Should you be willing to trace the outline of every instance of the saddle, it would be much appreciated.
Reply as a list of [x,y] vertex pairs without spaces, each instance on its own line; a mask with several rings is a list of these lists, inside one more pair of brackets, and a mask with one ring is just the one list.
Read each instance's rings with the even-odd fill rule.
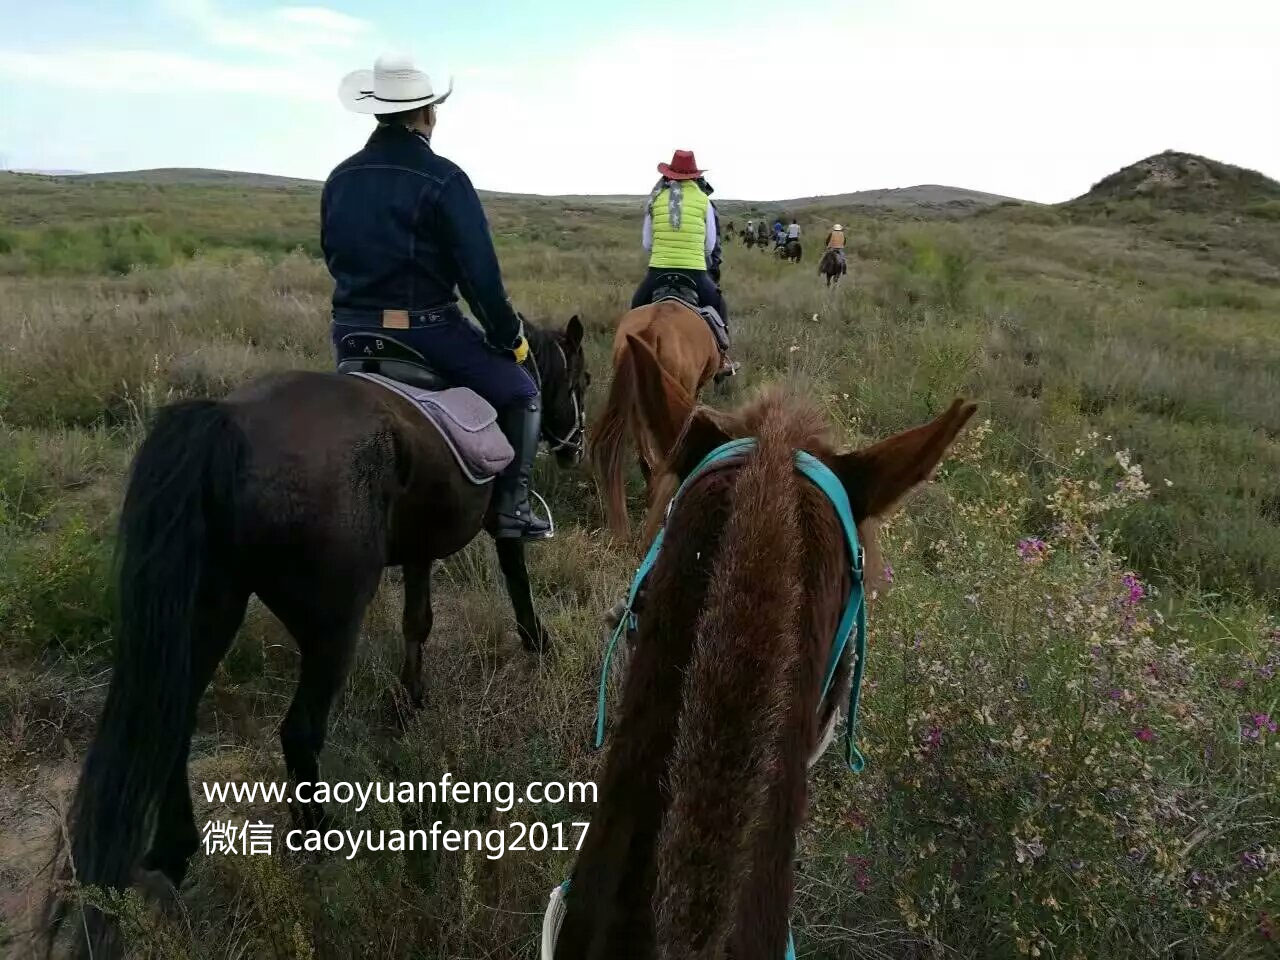
[[701,316],[708,325],[721,352],[727,352],[729,345],[729,339],[726,324],[714,307],[701,304],[696,285],[692,280],[682,274],[664,274],[657,279],[649,302],[675,301],[682,303],[691,308]]
[[354,331],[341,338],[338,345],[338,372],[368,380],[408,400],[437,430],[456,460],[464,476],[475,485],[488,483],[512,461],[515,452],[497,423],[497,413],[488,402],[468,388],[451,386],[446,379],[433,369],[421,353],[381,331]]

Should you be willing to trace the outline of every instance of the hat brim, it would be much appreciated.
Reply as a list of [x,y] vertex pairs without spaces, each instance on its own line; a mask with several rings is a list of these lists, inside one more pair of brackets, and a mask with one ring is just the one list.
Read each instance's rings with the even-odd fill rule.
[[453,81],[451,77],[447,89],[441,94],[433,94],[427,97],[408,101],[397,101],[379,100],[373,95],[374,81],[372,70],[356,70],[344,77],[340,84],[338,94],[343,106],[354,112],[367,115],[396,113],[444,103],[452,93]]
[[674,170],[668,163],[661,163],[656,167],[663,177],[674,180],[691,180],[696,179],[704,175],[705,170],[697,170],[693,172],[682,172]]

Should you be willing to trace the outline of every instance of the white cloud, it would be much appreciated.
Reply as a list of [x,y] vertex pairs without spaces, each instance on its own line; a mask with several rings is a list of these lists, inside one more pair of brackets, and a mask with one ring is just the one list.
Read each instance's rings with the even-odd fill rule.
[[215,45],[277,55],[298,55],[316,51],[350,48],[368,40],[374,32],[374,26],[368,21],[321,6],[286,6],[236,15],[225,14],[212,0],[163,0],[163,8],[173,16],[196,27],[207,41]]
[[70,48],[50,54],[0,49],[0,73],[22,83],[99,92],[119,92],[169,95],[186,92],[217,93],[255,93],[281,100],[336,101],[336,82],[326,74],[306,71],[294,66],[237,64],[183,54],[149,50]]

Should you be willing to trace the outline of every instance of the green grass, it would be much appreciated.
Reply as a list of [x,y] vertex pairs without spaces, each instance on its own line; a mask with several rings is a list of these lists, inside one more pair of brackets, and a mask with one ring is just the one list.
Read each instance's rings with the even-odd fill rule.
[[[917,424],[963,393],[982,401],[980,420],[942,473],[884,532],[894,578],[873,604],[863,740],[871,766],[855,779],[830,758],[816,771],[813,815],[801,838],[795,928],[802,957],[1272,957],[1280,889],[1280,734],[1246,735],[1256,714],[1280,715],[1277,600],[1280,589],[1280,270],[1268,221],[1118,202],[1106,211],[1007,205],[958,220],[817,205],[805,211],[806,262],[797,267],[730,244],[724,281],[742,376],[705,399],[726,406],[773,380],[819,401],[851,444]],[[328,366],[327,273],[314,257],[316,190],[0,179],[0,662],[18,679],[0,685],[0,776],[19,785],[83,749],[110,641],[109,553],[126,463],[154,409],[178,397],[219,395],[260,372]],[[461,779],[590,779],[600,758],[587,749],[605,613],[625,587],[640,546],[609,541],[586,476],[539,463],[537,484],[555,506],[561,535],[531,552],[535,594],[561,648],[545,662],[521,652],[487,543],[476,542],[437,571],[436,625],[426,661],[431,703],[396,736],[391,695],[399,665],[399,582],[392,572],[370,610],[349,688],[336,711],[323,767],[327,779],[433,779],[445,768]],[[569,870],[569,855],[380,855],[348,860],[196,858],[179,921],[123,903],[128,929],[157,956],[532,957],[546,892]],[[497,197],[486,202],[512,297],[526,315],[548,322],[583,316],[595,382],[589,408],[602,402],[611,331],[643,269],[635,210],[625,205]],[[193,752],[193,780],[283,776],[276,731],[292,690],[297,660],[284,629],[256,604],[205,702]],[[348,814],[350,827],[501,824],[489,810],[460,806]],[[833,291],[820,285],[814,243],[837,218],[850,234],[849,278]],[[591,809],[537,811],[543,821],[584,819]],[[236,811],[283,825],[284,810]],[[1049,544],[1044,556],[1018,543],[1030,537]],[[1144,481],[1115,460],[1126,449]]]

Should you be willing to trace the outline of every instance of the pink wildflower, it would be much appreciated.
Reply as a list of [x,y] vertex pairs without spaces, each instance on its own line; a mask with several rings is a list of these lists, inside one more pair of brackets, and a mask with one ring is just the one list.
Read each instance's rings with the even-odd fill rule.
[[1020,540],[1017,547],[1020,556],[1024,562],[1032,563],[1041,560],[1048,552],[1048,544],[1040,538],[1032,537]]
[[1134,736],[1140,741],[1144,743],[1148,743],[1156,739],[1156,735],[1151,728],[1144,726],[1134,731]]
[[936,725],[931,725],[922,737],[922,743],[926,755],[932,754],[940,744],[942,739],[942,731],[940,727]]
[[1135,606],[1145,597],[1145,590],[1141,582],[1135,574],[1131,573],[1125,573],[1121,581],[1129,593],[1121,601],[1123,605],[1131,607]]

